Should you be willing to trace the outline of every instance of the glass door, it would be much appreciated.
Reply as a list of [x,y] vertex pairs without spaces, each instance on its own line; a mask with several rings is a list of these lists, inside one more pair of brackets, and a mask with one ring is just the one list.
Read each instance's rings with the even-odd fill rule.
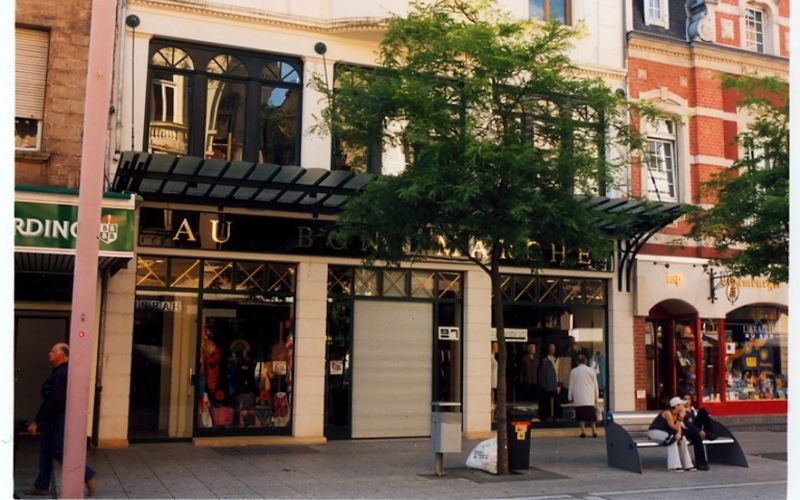
[[193,388],[191,382],[194,368],[193,355],[195,349],[197,306],[197,295],[143,292],[139,291],[136,297],[135,304],[129,404],[129,439],[133,441],[174,438],[189,438],[192,434],[192,406]]

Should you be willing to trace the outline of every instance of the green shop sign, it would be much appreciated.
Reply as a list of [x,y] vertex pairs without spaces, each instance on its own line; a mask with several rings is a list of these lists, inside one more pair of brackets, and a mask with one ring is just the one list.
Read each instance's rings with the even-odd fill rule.
[[[15,219],[14,224],[15,246],[20,247],[63,249],[74,249],[76,245],[78,207],[73,205],[24,202],[17,201],[15,205]],[[133,240],[134,214],[132,209],[102,207],[101,212],[101,223],[99,237],[100,253],[121,252],[133,252]]]

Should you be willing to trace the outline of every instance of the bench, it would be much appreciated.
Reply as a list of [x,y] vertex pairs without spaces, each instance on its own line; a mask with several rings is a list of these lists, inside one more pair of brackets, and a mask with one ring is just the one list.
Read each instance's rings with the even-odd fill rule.
[[[649,426],[659,412],[608,412],[607,417],[605,437],[606,441],[608,466],[643,473],[639,450],[643,448],[657,448],[667,446],[648,439],[647,434]],[[713,420],[712,425],[717,438],[713,440],[704,439],[703,443],[706,447],[707,457],[709,462],[748,467],[747,459],[739,443],[730,431],[720,422]]]

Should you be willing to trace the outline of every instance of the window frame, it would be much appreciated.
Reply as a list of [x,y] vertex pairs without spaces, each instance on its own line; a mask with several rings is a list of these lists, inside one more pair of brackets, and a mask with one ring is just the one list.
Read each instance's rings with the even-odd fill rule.
[[528,0],[528,16],[542,22],[548,22],[553,20],[550,14],[551,12],[551,2],[558,1],[564,1],[564,21],[562,24],[565,26],[572,26],[572,0],[541,0],[543,13],[542,18],[534,17],[533,10],[533,4],[538,0]]
[[[150,147],[150,129],[153,118],[152,100],[153,84],[163,79],[165,74],[176,74],[186,77],[189,95],[187,123],[186,154],[206,158],[207,112],[209,93],[209,83],[211,79],[244,85],[244,121],[242,135],[242,161],[261,162],[260,153],[261,144],[259,138],[261,133],[260,112],[262,89],[267,87],[292,89],[296,96],[296,107],[293,128],[293,143],[290,154],[291,161],[283,164],[298,165],[301,159],[303,87],[304,66],[301,58],[218,45],[213,45],[162,38],[152,39],[148,50],[147,81],[144,116],[143,150],[148,151]],[[191,69],[158,65],[153,62],[153,58],[158,51],[173,47],[186,53],[192,62]],[[209,71],[209,64],[219,56],[236,57],[243,65],[247,74],[241,75]],[[284,62],[294,69],[283,80],[270,78],[262,71],[268,66]]]
[[[646,196],[651,199],[655,198],[660,201],[677,202],[680,198],[680,172],[678,160],[679,153],[678,146],[678,124],[672,120],[661,120],[656,124],[649,125],[647,129],[645,168],[647,172],[647,184]],[[653,165],[653,155],[651,146],[656,143],[670,146],[671,154],[658,159],[658,165]],[[667,187],[671,187],[671,192],[662,193],[659,187],[659,183],[666,183]],[[663,178],[656,178],[656,173],[662,171],[663,166]],[[669,179],[670,173],[672,177],[671,184]],[[668,156],[669,164],[665,163]],[[673,128],[670,132],[669,125]]]
[[[644,0],[643,5],[643,12],[645,25],[652,26],[659,26],[669,30],[669,0]],[[658,16],[656,16],[651,14],[657,4],[658,10]]]
[[[15,59],[16,63],[15,76],[16,94],[23,92],[26,96],[23,100],[15,96],[15,151],[28,152],[41,151],[46,97],[47,75],[49,64],[50,32],[48,30],[15,26]],[[17,145],[20,138],[18,123],[23,122],[35,122],[36,130],[33,145]],[[21,56],[27,58],[23,61],[20,60]]]
[[[742,39],[745,49],[760,54],[766,54],[768,43],[767,22],[768,16],[766,10],[753,5],[748,5],[744,11],[743,19],[744,31]],[[755,19],[756,13],[760,19]],[[760,35],[760,43],[758,39]],[[760,24],[760,31],[758,28]]]

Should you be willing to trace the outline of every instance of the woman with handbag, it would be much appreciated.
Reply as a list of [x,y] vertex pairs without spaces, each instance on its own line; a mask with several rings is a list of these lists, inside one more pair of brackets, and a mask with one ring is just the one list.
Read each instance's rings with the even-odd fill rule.
[[688,451],[688,444],[682,433],[681,421],[684,410],[684,400],[678,397],[673,397],[669,402],[670,408],[659,413],[650,425],[648,432],[648,439],[667,445],[668,449],[668,470],[679,472],[697,470],[694,466]]

